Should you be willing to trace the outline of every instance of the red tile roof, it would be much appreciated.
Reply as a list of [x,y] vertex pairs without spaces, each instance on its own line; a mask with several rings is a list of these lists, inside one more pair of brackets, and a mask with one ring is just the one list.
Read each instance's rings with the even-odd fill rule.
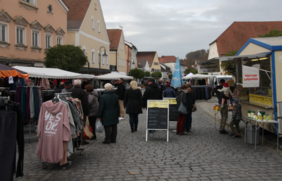
[[219,56],[224,56],[227,52],[239,50],[250,38],[255,38],[259,35],[265,34],[270,32],[270,30],[274,29],[282,31],[282,21],[274,21],[272,22],[235,22],[233,23],[214,41],[211,44],[215,42],[217,43],[218,52]]
[[138,52],[137,55],[137,61],[140,60],[148,60],[148,63],[151,68],[151,64],[152,65],[154,59],[157,52],[156,51],[152,51],[150,52]]
[[111,52],[113,49],[114,51],[118,50],[118,48],[120,40],[122,34],[122,30],[118,29],[107,29],[108,36],[110,41],[110,48]]
[[159,61],[162,63],[169,63],[173,62],[176,63],[177,59],[175,56],[163,56],[159,58]]
[[70,29],[79,29],[82,23],[87,11],[90,4],[91,0],[64,0],[64,2],[67,6],[69,9],[69,11],[67,15],[67,20],[68,20],[67,24],[67,28]]

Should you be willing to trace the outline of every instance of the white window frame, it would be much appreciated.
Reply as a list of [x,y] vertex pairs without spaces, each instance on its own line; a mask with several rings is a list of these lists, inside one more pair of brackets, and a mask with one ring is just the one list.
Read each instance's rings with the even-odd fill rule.
[[26,2],[35,6],[37,6],[37,0],[20,0]]
[[[31,34],[31,43],[32,47],[41,47],[41,38],[40,40],[41,37],[40,30],[36,30],[32,29]],[[33,37],[33,33],[37,33],[37,46],[34,46],[33,41],[34,40]]]
[[63,37],[61,36],[57,36],[56,39],[56,43],[58,46],[59,42],[58,44],[58,39],[60,39],[61,40],[60,45],[63,45]]
[[[45,33],[44,39],[45,39],[45,48],[47,49],[53,46],[53,35],[49,33]],[[50,36],[50,47],[47,47],[46,44],[47,46],[46,37],[49,36]]]
[[[9,43],[9,24],[8,23],[0,22],[0,41],[4,42]],[[5,41],[2,40],[2,28],[3,24],[5,27]]]
[[95,51],[96,50],[92,49],[92,60],[91,58],[92,62],[91,60],[92,64],[95,64]]
[[[16,37],[15,40],[16,45],[17,44],[26,45],[26,27],[22,26],[20,26],[16,25],[15,30]],[[22,34],[23,38],[22,36],[23,42],[22,43],[18,43],[17,39],[18,41],[18,30],[17,32],[18,28],[23,30],[23,36]]]
[[92,30],[95,30],[95,23],[93,15],[91,18]]
[[100,23],[98,19],[97,23],[98,29],[98,33],[100,33]]

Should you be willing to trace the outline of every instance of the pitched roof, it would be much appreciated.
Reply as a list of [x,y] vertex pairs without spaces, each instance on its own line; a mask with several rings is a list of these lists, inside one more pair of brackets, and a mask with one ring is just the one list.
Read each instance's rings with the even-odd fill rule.
[[169,67],[164,64],[160,63],[161,67],[161,72],[169,72],[167,73],[171,72],[170,69],[170,67]]
[[89,6],[91,2],[91,0],[64,0],[64,2],[69,9],[69,11],[67,15],[67,28],[70,29],[79,29],[82,23],[87,11]]
[[163,56],[159,58],[159,61],[162,63],[169,63],[173,62],[176,63],[177,59],[175,56]]
[[107,29],[108,36],[110,41],[110,50],[118,50],[118,48],[120,40],[122,34],[122,30],[118,29]]
[[210,44],[210,45],[215,42],[217,43],[218,52],[219,56],[224,56],[227,52],[239,50],[250,38],[255,38],[259,35],[265,34],[270,32],[270,30],[274,29],[282,31],[282,21],[273,21],[271,22],[233,22],[217,39]]
[[141,60],[136,61],[138,62],[138,68],[144,68],[146,64],[147,60],[143,59]]
[[138,52],[137,55],[137,60],[139,64],[139,60],[148,60],[148,63],[151,68],[151,66],[152,64],[156,54],[156,51],[153,51],[149,52]]

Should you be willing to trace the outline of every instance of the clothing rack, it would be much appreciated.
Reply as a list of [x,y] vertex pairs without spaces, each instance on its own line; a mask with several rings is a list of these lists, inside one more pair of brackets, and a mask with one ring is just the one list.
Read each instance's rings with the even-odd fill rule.
[[8,87],[0,87],[0,90],[10,90],[10,88]]

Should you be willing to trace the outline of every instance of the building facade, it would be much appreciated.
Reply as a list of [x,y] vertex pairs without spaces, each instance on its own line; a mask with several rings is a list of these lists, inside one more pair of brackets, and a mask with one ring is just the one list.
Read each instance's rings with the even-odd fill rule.
[[151,73],[156,72],[161,72],[161,69],[159,60],[158,55],[156,51],[152,51],[148,52],[138,52],[137,55],[137,62],[138,62],[142,60],[147,60],[150,68],[150,71]]
[[113,71],[124,72],[125,74],[127,70],[126,57],[126,50],[124,34],[122,29],[109,29],[107,30],[110,41],[110,70]]
[[17,1],[7,0],[0,0],[0,25],[1,29],[0,42],[0,62],[11,66],[15,65],[26,66],[44,67],[44,51],[49,48],[58,44],[63,45],[67,43],[67,37],[66,33],[67,29],[67,13],[69,10],[65,3],[61,0],[51,0],[47,1],[31,0],[21,0]]
[[[68,44],[79,46],[85,53],[88,59],[89,64],[84,66],[80,71],[82,73],[88,73],[97,75],[102,74],[108,73],[111,71],[109,70],[110,64],[109,62],[110,58],[110,43],[106,29],[106,25],[104,19],[103,12],[101,7],[100,0],[85,0],[81,1],[73,0],[63,0],[69,8],[68,17],[67,28],[67,36]],[[106,53],[107,56],[102,56]]]
[[138,50],[135,45],[127,41],[125,41],[127,56],[126,60],[127,64],[127,72],[128,72],[132,69],[138,68],[137,58],[136,56],[138,52]]

